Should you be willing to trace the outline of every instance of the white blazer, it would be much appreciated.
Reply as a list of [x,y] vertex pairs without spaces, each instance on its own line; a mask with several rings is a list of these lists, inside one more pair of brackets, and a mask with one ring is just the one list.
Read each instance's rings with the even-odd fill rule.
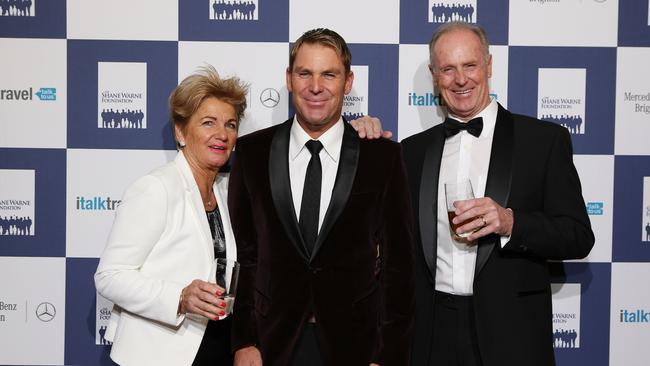
[[[114,223],[105,249],[102,255],[94,278],[97,291],[115,304],[106,334],[106,339],[113,342],[111,358],[120,365],[175,365],[191,365],[200,345],[208,320],[195,315],[178,316],[177,311],[181,290],[195,279],[215,281],[214,254],[211,233],[198,187],[183,153],[179,152],[174,161],[158,168],[135,182],[127,189],[117,210]],[[236,259],[236,248],[227,207],[227,178],[220,175],[215,181],[214,189],[225,231],[227,259]]]

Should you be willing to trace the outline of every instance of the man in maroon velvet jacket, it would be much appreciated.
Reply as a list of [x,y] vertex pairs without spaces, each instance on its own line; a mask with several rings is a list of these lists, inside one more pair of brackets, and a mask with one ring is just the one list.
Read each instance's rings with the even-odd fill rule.
[[[241,266],[240,279],[233,320],[233,347],[236,365],[324,365],[408,365],[414,309],[414,269],[412,242],[412,213],[401,149],[398,144],[388,140],[358,140],[356,132],[341,117],[343,98],[351,89],[354,76],[350,69],[351,55],[344,40],[335,32],[325,29],[315,29],[304,34],[293,44],[286,76],[296,115],[283,123],[240,138],[237,144],[237,154],[231,174],[229,202]],[[322,176],[315,191],[312,178]],[[311,145],[319,146],[312,153]],[[316,202],[308,201],[315,194]]]

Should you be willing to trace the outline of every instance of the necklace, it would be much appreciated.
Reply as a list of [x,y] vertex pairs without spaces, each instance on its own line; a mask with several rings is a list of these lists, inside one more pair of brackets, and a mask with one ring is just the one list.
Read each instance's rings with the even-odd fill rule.
[[210,190],[208,194],[208,198],[206,202],[204,199],[204,204],[206,208],[207,208],[211,207],[213,203],[212,200],[213,194],[213,190],[211,187]]

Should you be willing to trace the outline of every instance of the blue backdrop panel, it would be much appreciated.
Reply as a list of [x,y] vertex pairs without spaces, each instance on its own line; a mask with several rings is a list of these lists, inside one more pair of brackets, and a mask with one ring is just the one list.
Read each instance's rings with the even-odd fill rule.
[[95,258],[66,258],[66,282],[75,284],[75,286],[66,286],[66,319],[65,332],[66,336],[65,353],[65,365],[117,365],[109,358],[110,347],[95,346],[96,307],[96,294],[93,277],[99,261]]
[[618,31],[618,42],[619,46],[650,46],[650,28],[648,20],[649,13],[648,8],[650,3],[646,0],[621,0],[619,8]]
[[[441,23],[435,22],[429,23],[429,15],[432,11],[427,0],[411,0],[409,1],[400,1],[400,43],[405,44],[428,44],[431,38],[432,33]],[[490,1],[482,0],[476,0],[476,7],[472,7],[472,14],[464,16],[463,19],[468,19],[470,22],[477,23],[484,27],[489,37],[490,44],[495,45],[506,45],[508,42],[508,24],[509,16],[507,0],[494,0]],[[437,0],[436,4],[452,8],[458,3],[448,0]]]
[[[213,4],[218,1],[213,0],[209,1],[179,1],[179,39],[185,41],[264,41],[287,42],[289,32],[289,0],[258,0],[256,6],[257,19],[210,19],[210,11],[214,11],[207,3]],[[244,2],[255,3],[255,1],[240,1]],[[228,1],[228,3],[235,3],[235,1]]]
[[[642,230],[646,224],[643,220],[643,177],[650,177],[650,156],[615,156],[614,195],[613,247],[612,258],[614,262],[650,262],[650,243],[642,241]],[[650,191],[645,193],[650,196]]]
[[[155,149],[175,149],[167,104],[168,96],[177,84],[178,56],[178,47],[177,42],[121,41],[92,41],[68,40],[68,147],[73,148]],[[147,129],[97,128],[98,100],[98,62],[138,62],[147,64],[147,96],[146,106]]]
[[[609,301],[602,301],[602,299],[609,299],[611,283],[611,263],[565,263],[557,262],[551,264],[552,283],[579,283],[581,287],[580,321],[580,348],[555,348],[556,360],[558,365],[577,365],[588,364],[592,366],[609,365],[609,321],[610,305]],[[590,361],[585,363],[585,359]]]
[[586,101],[585,112],[586,134],[571,134],[575,154],[614,154],[614,136],[616,76],[616,48],[564,47],[511,47],[509,49],[508,102],[509,109],[514,112],[536,117],[538,104],[538,68],[558,68],[562,69],[579,68],[586,68]]
[[0,149],[0,169],[35,170],[34,183],[35,183],[34,202],[35,226],[34,235],[0,235],[0,256],[55,257],[65,257],[66,200],[66,151],[62,149]]
[[398,69],[399,49],[398,45],[383,45],[353,44],[350,47],[352,55],[352,65],[368,65],[369,69],[368,82],[368,113],[372,116],[376,116],[381,118],[386,130],[397,131],[397,110],[394,105],[398,98],[398,75],[393,71]]
[[[0,16],[0,34],[2,37],[29,38],[66,38],[66,0],[52,0],[42,1],[35,2],[35,11],[29,15],[21,16]],[[3,14],[8,9],[5,8],[1,10]],[[3,53],[7,51],[3,50]]]

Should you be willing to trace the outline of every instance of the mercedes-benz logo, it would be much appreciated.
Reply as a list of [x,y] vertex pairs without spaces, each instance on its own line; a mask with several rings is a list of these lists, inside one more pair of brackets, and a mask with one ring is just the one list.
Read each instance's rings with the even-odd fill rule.
[[268,108],[272,108],[278,105],[278,104],[280,100],[280,95],[278,91],[272,88],[265,88],[260,95],[260,100],[263,105]]
[[56,314],[56,309],[53,304],[52,304],[48,302],[42,302],[37,306],[36,311],[36,315],[38,319],[44,322],[48,322],[54,319],[54,318]]

